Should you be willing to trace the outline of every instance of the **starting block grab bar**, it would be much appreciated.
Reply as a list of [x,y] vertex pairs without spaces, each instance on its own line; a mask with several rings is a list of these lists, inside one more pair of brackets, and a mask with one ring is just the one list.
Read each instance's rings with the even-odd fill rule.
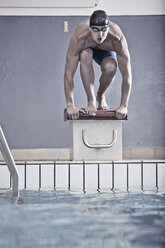
[[2,129],[0,125],[0,150],[4,159],[6,163],[11,176],[11,188],[13,195],[18,196],[19,192],[19,174],[13,158],[8,145],[4,134]]
[[87,148],[101,149],[110,148],[116,143],[117,139],[117,130],[113,130],[113,141],[112,139],[111,143],[107,144],[89,144],[87,140],[86,130],[84,128],[82,131],[82,140],[85,146],[89,147]]

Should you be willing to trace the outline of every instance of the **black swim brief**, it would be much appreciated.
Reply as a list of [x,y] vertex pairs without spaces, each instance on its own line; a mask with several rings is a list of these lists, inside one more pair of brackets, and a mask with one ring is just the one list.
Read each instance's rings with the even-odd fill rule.
[[108,56],[115,58],[116,58],[116,52],[112,51],[108,51],[97,49],[92,49],[93,51],[93,58],[96,63],[100,65],[101,65],[102,61],[105,57],[110,57]]

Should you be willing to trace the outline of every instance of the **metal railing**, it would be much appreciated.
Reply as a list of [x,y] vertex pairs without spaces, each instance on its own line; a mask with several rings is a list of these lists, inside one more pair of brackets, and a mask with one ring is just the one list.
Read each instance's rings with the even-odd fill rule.
[[0,128],[0,150],[5,161],[7,166],[10,173],[11,179],[11,190],[13,194],[13,195],[18,196],[19,192],[19,174],[13,158],[8,145],[6,139],[2,130],[1,125]]
[[[93,165],[97,166],[97,191],[100,191],[101,188],[100,185],[101,170],[100,169],[101,165],[106,164],[110,166],[111,168],[111,184],[108,188],[113,191],[115,188],[115,172],[116,166],[121,165],[126,166],[126,187],[127,191],[129,191],[130,185],[129,178],[130,180],[130,166],[134,164],[139,165],[140,165],[140,185],[139,185],[142,191],[144,190],[144,165],[147,164],[151,164],[155,166],[155,188],[158,192],[159,186],[158,170],[160,164],[164,164],[165,166],[165,162],[164,160],[156,161],[145,161],[140,161],[95,161],[97,162],[91,161],[58,161],[42,162],[44,161],[38,162],[31,161],[27,162],[21,162],[17,163],[17,167],[19,165],[24,167],[24,189],[27,189],[27,167],[33,165],[37,166],[38,168],[38,189],[40,190],[42,187],[42,166],[47,165],[52,165],[53,167],[52,180],[53,178],[53,186],[52,184],[53,189],[56,189],[57,166],[64,165],[67,167],[68,179],[68,183],[67,187],[69,191],[71,188],[71,170],[73,165],[77,165],[82,166],[82,189],[85,194],[86,190],[86,166],[89,165]],[[6,164],[2,163],[0,165],[4,165]],[[10,188],[11,186],[11,179],[10,181]]]

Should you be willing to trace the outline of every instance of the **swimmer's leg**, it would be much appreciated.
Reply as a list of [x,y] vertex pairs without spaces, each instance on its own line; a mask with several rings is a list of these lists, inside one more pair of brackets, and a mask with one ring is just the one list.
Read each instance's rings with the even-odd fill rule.
[[109,108],[106,102],[104,92],[105,94],[105,92],[113,80],[116,73],[117,65],[116,59],[112,57],[108,57],[104,58],[101,64],[102,76],[101,74],[100,81],[100,85],[98,90],[96,100],[97,98],[98,104],[98,108],[101,109],[108,110]]
[[88,114],[91,115],[95,115],[96,111],[96,100],[94,90],[94,79],[93,62],[93,52],[91,48],[86,48],[88,49],[84,49],[80,54],[80,69],[81,77],[83,82],[84,88],[86,92],[87,96],[88,104],[87,108],[85,109]]

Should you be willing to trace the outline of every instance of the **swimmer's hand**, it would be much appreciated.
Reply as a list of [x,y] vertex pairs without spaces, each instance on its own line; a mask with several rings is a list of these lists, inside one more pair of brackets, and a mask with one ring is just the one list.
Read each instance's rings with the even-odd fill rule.
[[85,112],[90,115],[93,116],[95,116],[97,111],[96,106],[96,104],[94,103],[89,103],[87,107],[85,108]]
[[69,119],[74,120],[79,119],[79,112],[85,113],[85,111],[79,108],[75,108],[74,106],[69,106],[66,111],[68,115]]
[[116,118],[118,119],[122,119],[126,118],[127,114],[128,114],[128,110],[127,107],[120,106],[120,107],[116,109]]

